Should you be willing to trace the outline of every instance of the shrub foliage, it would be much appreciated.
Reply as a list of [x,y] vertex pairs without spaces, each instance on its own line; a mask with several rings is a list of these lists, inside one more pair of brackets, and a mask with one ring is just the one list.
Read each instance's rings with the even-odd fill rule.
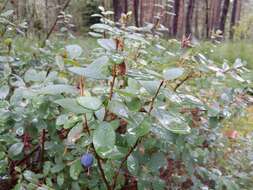
[[[78,44],[68,44],[63,47],[54,43],[48,43],[42,48],[33,43],[31,52],[17,51],[12,39],[16,38],[9,29],[2,37],[0,63],[0,162],[1,186],[17,190],[30,189],[95,189],[171,189],[247,189],[246,185],[252,187],[252,173],[241,173],[236,166],[230,167],[235,161],[226,160],[228,153],[224,147],[228,146],[226,136],[233,140],[237,138],[236,131],[224,135],[221,130],[225,121],[242,114],[250,99],[249,81],[247,77],[250,73],[243,61],[238,59],[232,64],[225,62],[220,66],[201,53],[186,38],[180,43],[174,39],[166,43],[160,37],[164,29],[159,23],[149,24],[142,28],[128,26],[129,14],[123,16],[118,24],[109,19],[111,12],[100,7],[101,13],[92,16],[99,17],[101,22],[91,26],[90,34],[97,39],[98,47],[88,54]],[[21,31],[16,24],[7,23],[9,13],[1,14],[2,27],[10,27],[14,30]],[[245,155],[244,161],[252,164],[252,155]],[[177,47],[171,50],[171,44]]]

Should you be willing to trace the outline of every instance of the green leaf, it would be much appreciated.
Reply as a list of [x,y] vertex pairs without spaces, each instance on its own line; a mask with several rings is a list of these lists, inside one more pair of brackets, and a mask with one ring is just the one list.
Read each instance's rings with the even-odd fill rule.
[[164,128],[174,133],[179,134],[189,134],[191,129],[190,128],[188,125],[180,115],[170,113],[164,110],[160,109],[153,109],[152,113],[151,111],[152,116],[154,116],[161,124]]
[[78,97],[77,100],[78,103],[85,108],[91,110],[95,111],[100,109],[102,104],[101,100],[95,97],[90,97],[86,96],[88,97],[81,96],[83,97]]
[[0,56],[0,63],[3,63],[14,62],[15,60],[13,57],[9,56]]
[[98,110],[95,112],[95,116],[96,116],[98,120],[103,121],[106,113],[106,111],[104,107],[102,107],[102,108]]
[[81,190],[81,188],[78,182],[77,181],[73,181],[71,184],[71,190]]
[[90,27],[90,28],[96,31],[100,32],[109,31],[113,31],[113,28],[111,26],[104,24],[95,24]]
[[10,88],[8,87],[10,86],[5,85],[3,86],[1,86],[0,89],[0,100],[3,99],[4,99],[8,96]]
[[80,138],[83,131],[83,127],[82,123],[78,123],[77,125],[72,128],[68,134],[67,138],[67,142],[70,144],[73,144],[74,143]]
[[55,103],[60,105],[61,106],[65,109],[71,112],[78,114],[85,113],[89,112],[89,111],[81,106],[77,103],[76,99],[66,98],[64,99],[60,99],[55,101]]
[[116,49],[116,44],[114,40],[110,39],[99,39],[97,40],[100,46],[109,51],[115,51]]
[[143,43],[146,44],[150,44],[146,39],[145,41],[144,35],[136,33],[132,34],[130,34],[126,35],[126,38],[130,39],[128,40],[133,40],[134,42],[138,41]]
[[153,95],[157,92],[157,88],[158,89],[161,82],[156,80],[151,80],[153,81],[139,81],[140,83],[147,91],[149,93],[152,95]]
[[51,172],[54,173],[58,173],[64,169],[65,165],[64,164],[60,162],[61,163],[57,163],[51,168]]
[[137,137],[140,137],[145,135],[149,133],[151,126],[151,120],[149,118],[145,118],[138,127],[136,127],[134,131]]
[[137,159],[132,155],[130,155],[127,160],[127,167],[130,173],[137,176],[139,168],[139,164]]
[[107,56],[103,56],[97,59],[92,63],[85,68],[79,67],[70,67],[69,70],[74,73],[79,75],[84,76],[91,79],[99,80],[103,80],[107,79],[110,74],[108,61],[109,61],[108,57]]
[[184,74],[184,69],[182,68],[174,68],[170,69],[164,70],[164,79],[167,80],[173,80],[178,78]]
[[102,38],[103,36],[104,35],[94,32],[88,32],[88,33],[91,37],[98,38]]
[[43,164],[43,175],[46,176],[49,174],[51,167],[51,162],[47,161]]
[[73,116],[64,124],[63,128],[65,129],[69,129],[75,126],[77,123],[82,121],[82,118],[81,117]]
[[29,69],[25,74],[24,76],[24,80],[27,82],[43,82],[46,78],[46,74],[48,73],[44,72],[46,71],[38,72],[37,71],[33,69]]
[[80,57],[83,51],[81,47],[79,45],[75,45],[76,44],[72,45],[67,45],[65,48],[69,57],[72,59],[76,59],[76,58]]
[[61,186],[64,184],[64,173],[61,173],[57,175],[57,183],[60,187]]
[[126,102],[128,109],[129,107],[129,110],[136,112],[138,112],[141,108],[142,104],[141,106],[141,100],[137,97],[135,97],[130,100],[132,101],[128,101]]
[[28,181],[33,183],[37,183],[38,181],[38,179],[35,173],[29,170],[25,170],[23,173],[24,178]]
[[2,17],[8,17],[14,14],[14,10],[8,10],[2,13],[1,14]]
[[113,100],[109,103],[108,109],[113,113],[121,117],[123,117],[127,118],[128,116],[129,111],[127,107],[128,106],[123,105],[125,104],[119,101]]
[[106,158],[110,154],[114,147],[115,143],[116,136],[115,132],[113,128],[110,124],[106,122],[102,122],[97,128],[94,132],[93,137],[93,141],[95,148],[96,151],[101,157]]
[[74,94],[78,93],[77,87],[76,89],[74,86],[66,85],[56,84],[58,85],[49,85],[39,90],[39,93],[44,94],[54,95],[63,93]]
[[11,146],[8,151],[9,156],[12,157],[18,156],[21,152],[22,153],[24,146],[24,144],[20,142],[21,143],[16,143]]
[[59,116],[58,116],[56,120],[56,125],[64,125],[68,120],[68,115],[67,114],[63,114]]
[[164,165],[165,167],[167,163],[166,162],[166,158],[164,154],[160,152],[156,153],[154,153],[151,157],[150,161],[148,163],[149,168],[154,172],[158,172],[160,168],[164,167]]
[[70,175],[70,177],[74,180],[78,180],[78,178],[83,169],[79,158],[78,160],[76,160],[70,167],[70,171],[69,169]]

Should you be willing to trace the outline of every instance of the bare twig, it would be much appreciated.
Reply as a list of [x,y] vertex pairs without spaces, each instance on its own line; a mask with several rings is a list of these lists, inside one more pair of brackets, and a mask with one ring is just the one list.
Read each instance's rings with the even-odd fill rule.
[[191,73],[188,75],[175,86],[173,90],[175,91],[173,92],[176,92],[178,88],[182,85],[188,80],[191,78],[192,78],[192,74]]
[[125,156],[121,162],[119,167],[117,171],[116,171],[114,176],[113,179],[112,183],[111,190],[114,190],[116,186],[118,176],[119,176],[120,171],[124,165],[128,158],[138,145],[141,140],[141,138],[138,138],[135,144],[130,148],[128,152]]
[[[110,190],[110,185],[106,178],[106,176],[102,165],[102,161],[100,157],[97,153],[95,149],[95,147],[92,141],[91,145],[91,149],[92,148],[95,155],[96,161],[97,159],[98,166],[102,179],[108,190]],[[86,114],[84,114],[84,121],[83,125],[84,127],[84,131],[85,129],[90,137],[91,135],[91,133],[89,128]],[[84,86],[84,81],[83,77],[81,77],[79,82],[80,94],[82,96],[83,96]]]
[[154,104],[155,100],[157,97],[163,84],[164,84],[164,80],[162,80],[154,96],[151,101],[150,107],[148,112],[149,116],[150,114],[153,109]]
[[113,77],[111,82],[110,83],[110,87],[109,100],[111,101],[113,95],[113,91],[115,83],[116,77],[116,65],[113,65],[112,72],[112,77]]
[[25,162],[25,161],[31,157],[31,155],[33,155],[38,149],[39,151],[40,145],[37,145],[34,149],[21,160],[19,161],[14,164],[14,167],[11,168],[10,173],[11,174],[15,171],[15,167],[20,165]]
[[48,32],[42,44],[42,47],[44,47],[46,43],[46,42],[49,38],[53,32],[55,27],[56,27],[57,23],[59,19],[59,16],[60,12],[67,10],[66,9],[69,5],[71,1],[72,0],[67,0],[66,2],[57,16],[52,26]]
[[[98,164],[98,168],[99,168],[102,179],[105,184],[107,188],[107,190],[111,190],[110,185],[107,179],[106,180],[106,176],[104,170],[102,166],[102,161],[100,157],[97,153],[96,151],[93,143],[91,143],[91,148],[93,149],[95,156],[96,159]],[[86,114],[84,114],[84,127],[87,131],[88,135],[91,136],[90,130],[88,124]]]
[[[114,177],[113,178],[111,189],[112,190],[116,189],[117,179],[119,175],[120,171],[124,165],[128,158],[132,153],[141,141],[142,139],[142,137],[139,137],[136,141],[134,145],[130,148],[128,152],[122,160],[118,169],[115,173]],[[150,116],[150,114],[153,109],[153,107],[155,100],[157,97],[160,91],[160,90],[164,83],[164,79],[160,84],[153,98],[152,99],[148,113]]]
[[41,143],[41,155],[40,159],[41,163],[40,162],[41,166],[40,164],[40,169],[42,169],[44,161],[44,151],[46,136],[46,131],[44,128],[42,132]]

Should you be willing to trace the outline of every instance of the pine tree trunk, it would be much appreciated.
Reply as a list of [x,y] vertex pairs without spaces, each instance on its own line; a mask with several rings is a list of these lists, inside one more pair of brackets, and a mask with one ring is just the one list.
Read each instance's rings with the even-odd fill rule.
[[190,35],[192,32],[192,23],[194,8],[195,4],[195,0],[189,0],[187,11],[186,22],[186,36]]
[[221,10],[222,0],[216,0],[216,4],[214,8],[215,9],[213,17],[214,22],[213,20],[213,25],[212,30],[213,28],[216,32],[217,29],[219,29],[219,21],[221,13]]
[[225,31],[225,28],[227,17],[228,12],[230,3],[230,0],[224,0],[224,4],[223,5],[221,17],[220,21],[219,28],[223,33],[224,35]]
[[242,6],[243,1],[239,0],[238,0],[237,4],[238,3],[237,9],[236,20],[236,21],[240,21],[241,16],[241,12]]
[[199,38],[200,37],[199,32],[199,3],[197,0],[195,3],[195,9],[194,14],[195,12],[194,25],[194,33],[197,38]]
[[205,21],[206,33],[205,34],[206,38],[209,38],[209,34],[210,30],[209,25],[210,27],[209,22],[209,5],[208,0],[205,0],[205,9],[206,7],[205,14]]
[[140,26],[143,26],[144,22],[143,18],[144,16],[144,0],[140,0]]
[[128,5],[127,0],[113,0],[113,6],[114,14],[114,18],[115,22],[118,22],[120,20],[122,12],[123,13],[127,13],[128,9]]
[[184,29],[185,23],[185,10],[184,3],[185,5],[185,0],[180,0],[179,12],[178,23],[178,27],[177,25],[178,30],[177,32],[177,36],[180,37],[185,33],[184,31],[185,27]]
[[231,17],[230,26],[230,31],[229,38],[232,39],[233,39],[234,33],[234,27],[236,23],[236,19],[238,4],[238,0],[234,0],[233,3],[232,13]]
[[142,17],[143,15],[143,22],[147,22],[152,23],[153,21],[154,6],[155,2],[154,0],[142,0],[143,6],[142,13],[143,13]]
[[180,4],[180,0],[175,0],[174,3],[174,15],[175,13],[173,20],[172,32],[173,36],[176,36],[178,31],[178,20],[179,16]]
[[134,12],[135,26],[138,27],[139,27],[139,0],[133,0],[133,8]]
[[110,10],[111,8],[111,1],[109,0],[103,0],[102,4],[103,6],[106,10]]
[[210,4],[209,25],[210,30],[213,31],[217,30],[217,29],[219,25],[220,11],[222,2],[221,1],[223,0],[212,0],[210,3]]

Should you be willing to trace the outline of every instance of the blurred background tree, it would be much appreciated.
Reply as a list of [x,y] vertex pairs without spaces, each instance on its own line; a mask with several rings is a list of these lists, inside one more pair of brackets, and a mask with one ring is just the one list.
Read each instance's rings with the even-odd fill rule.
[[[72,21],[75,26],[74,31],[80,34],[88,29],[88,27],[99,19],[89,16],[98,12],[98,6],[103,6],[107,10],[114,10],[114,19],[118,21],[122,13],[127,13],[128,11],[132,11],[132,24],[138,26],[144,26],[148,23],[154,23],[157,17],[160,17],[159,24],[161,24],[168,28],[167,36],[176,37],[180,38],[184,35],[190,35],[190,34],[199,39],[208,39],[218,32],[226,38],[234,39],[247,37],[253,35],[250,29],[251,25],[252,5],[253,0],[71,0],[67,10],[72,16]],[[55,22],[55,18],[59,15],[62,8],[68,0],[2,0],[1,7],[3,8],[13,6],[17,18],[27,20],[33,31],[34,32],[42,31],[44,32],[48,31]]]

